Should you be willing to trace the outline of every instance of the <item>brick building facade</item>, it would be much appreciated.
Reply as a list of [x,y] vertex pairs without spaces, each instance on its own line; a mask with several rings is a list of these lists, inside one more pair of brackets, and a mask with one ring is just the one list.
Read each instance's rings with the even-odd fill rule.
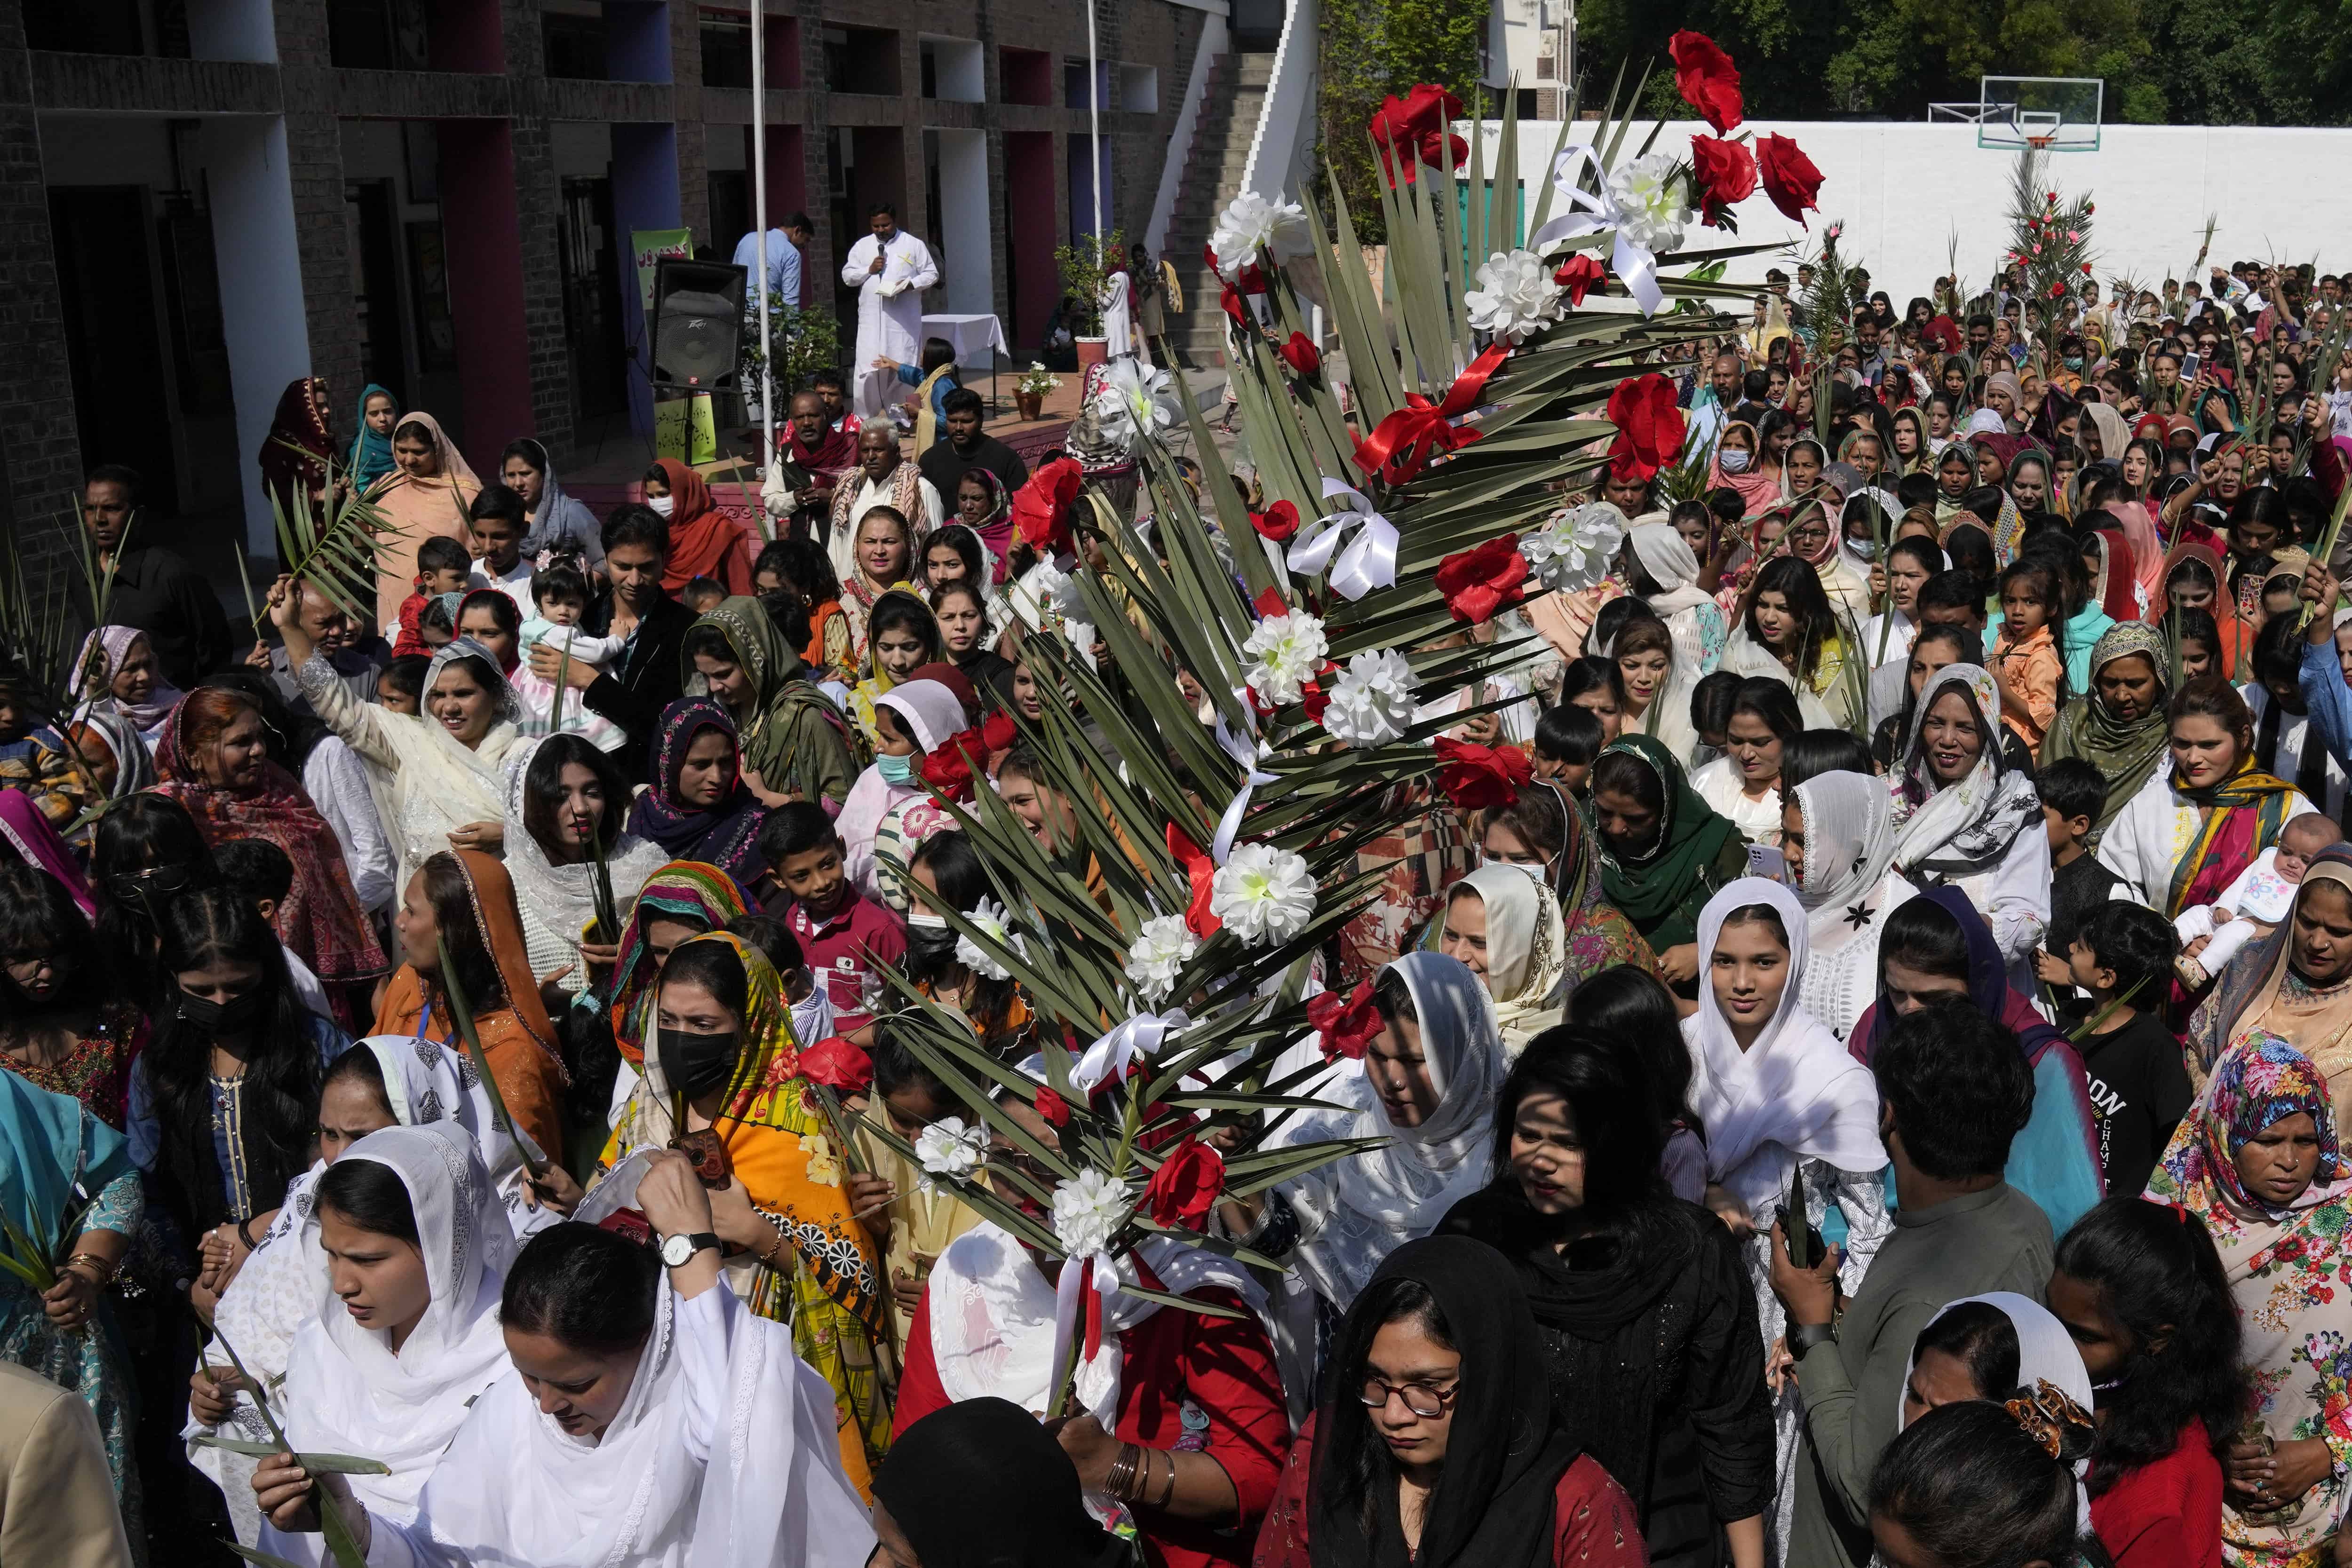
[[[338,437],[351,437],[361,388],[373,379],[439,417],[486,476],[506,441],[532,434],[565,455],[644,427],[650,409],[630,360],[643,335],[628,232],[683,226],[723,260],[751,220],[748,13],[738,0],[0,0],[0,506],[21,538],[50,532],[86,465],[133,462],[175,516],[243,517],[247,542],[271,553],[254,461],[281,389],[304,373],[329,379]],[[843,358],[855,311],[837,270],[872,202],[887,201],[940,257],[945,277],[927,311],[993,312],[1024,358],[1057,301],[1053,247],[1091,226],[1085,5],[1096,5],[1107,225],[1143,234],[1205,15],[1190,0],[938,0],[883,10],[832,0],[766,0],[770,221],[803,208],[816,220],[803,300],[847,304]]]

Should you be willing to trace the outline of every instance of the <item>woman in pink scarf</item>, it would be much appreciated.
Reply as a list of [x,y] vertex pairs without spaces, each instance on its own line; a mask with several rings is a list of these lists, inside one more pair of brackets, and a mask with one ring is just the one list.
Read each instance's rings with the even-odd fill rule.
[[[1744,517],[1752,517],[1780,502],[1782,481],[1780,464],[1765,453],[1756,427],[1746,420],[1727,422],[1709,464],[1708,490],[1729,487],[1741,496]],[[1736,460],[1727,466],[1724,460],[1729,455]]]

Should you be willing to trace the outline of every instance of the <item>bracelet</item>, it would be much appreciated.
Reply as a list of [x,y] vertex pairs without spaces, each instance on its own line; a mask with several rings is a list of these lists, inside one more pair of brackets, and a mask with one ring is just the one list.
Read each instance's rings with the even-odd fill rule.
[[1107,1474],[1104,1490],[1111,1497],[1123,1500],[1131,1500],[1130,1495],[1142,1449],[1135,1443],[1123,1443]]
[[1835,1343],[1837,1332],[1832,1324],[1790,1325],[1786,1331],[1785,1339],[1792,1358],[1801,1362],[1811,1349],[1823,1343]]
[[64,1266],[67,1270],[80,1263],[87,1263],[92,1266],[91,1283],[102,1289],[110,1281],[114,1270],[106,1260],[94,1254],[84,1252],[77,1252],[68,1257]]
[[779,1261],[789,1243],[789,1236],[783,1218],[769,1212],[756,1205],[751,1205],[753,1211],[775,1231],[777,1244],[772,1249],[763,1252],[754,1248],[754,1257],[763,1266],[772,1270],[781,1270]]
[[1177,1460],[1175,1452],[1171,1451],[1166,1454],[1169,1468],[1166,1481],[1159,1500],[1155,1506],[1163,1511],[1171,1507],[1177,1484]]
[[251,1238],[248,1228],[253,1216],[247,1216],[238,1221],[236,1228],[237,1237],[248,1252],[257,1249],[258,1243]]

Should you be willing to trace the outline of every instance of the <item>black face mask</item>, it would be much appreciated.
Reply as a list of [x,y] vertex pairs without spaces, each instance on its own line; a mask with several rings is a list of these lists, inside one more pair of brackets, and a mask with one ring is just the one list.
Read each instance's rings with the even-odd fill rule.
[[178,999],[179,1015],[202,1032],[212,1035],[242,1033],[259,1019],[262,1001],[259,988],[224,1002],[195,997],[183,990]]
[[668,1029],[657,1030],[657,1041],[662,1069],[671,1087],[691,1100],[723,1087],[734,1070],[738,1051],[738,1036],[735,1032],[703,1034]]

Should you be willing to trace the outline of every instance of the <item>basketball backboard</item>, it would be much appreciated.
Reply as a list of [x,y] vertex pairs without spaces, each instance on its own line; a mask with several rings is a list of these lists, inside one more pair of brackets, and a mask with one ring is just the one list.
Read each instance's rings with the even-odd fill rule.
[[2014,151],[2031,146],[2047,152],[2095,152],[2100,144],[2104,86],[2102,79],[1985,76],[1980,78],[1980,96],[1977,121],[1979,148]]

